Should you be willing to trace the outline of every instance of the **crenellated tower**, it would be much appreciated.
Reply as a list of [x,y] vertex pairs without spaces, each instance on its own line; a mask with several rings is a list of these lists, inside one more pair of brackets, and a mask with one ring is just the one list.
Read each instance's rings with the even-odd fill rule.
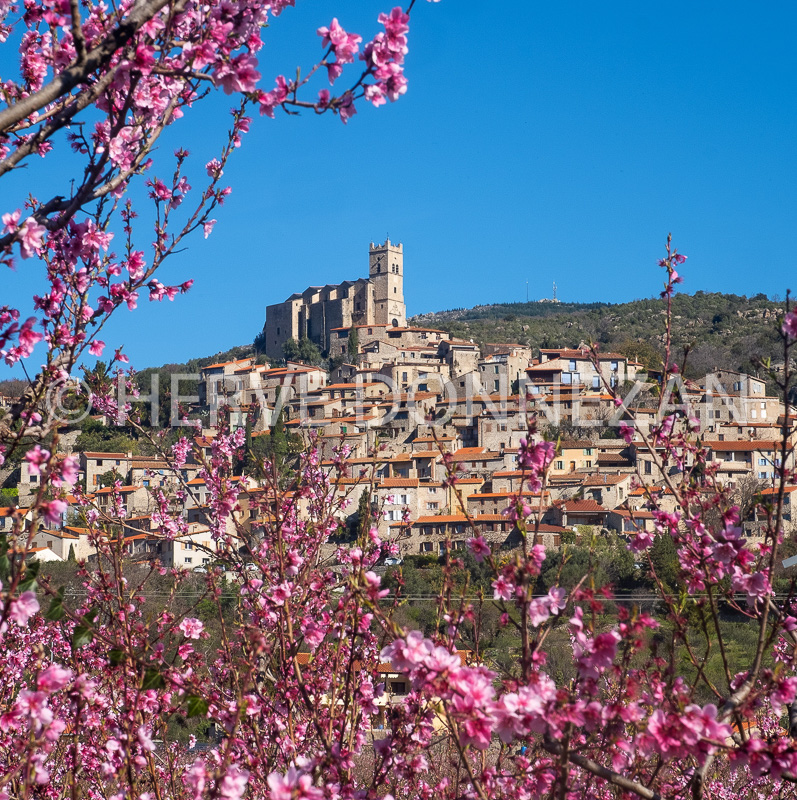
[[402,243],[394,244],[387,238],[385,243],[380,245],[370,244],[369,257],[369,277],[374,287],[374,323],[402,327],[406,326],[406,307],[403,294],[403,247]]

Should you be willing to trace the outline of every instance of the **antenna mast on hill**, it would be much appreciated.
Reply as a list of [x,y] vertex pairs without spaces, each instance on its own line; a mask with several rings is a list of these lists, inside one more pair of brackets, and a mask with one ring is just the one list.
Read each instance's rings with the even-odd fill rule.
[[557,302],[557,287],[555,282],[553,282],[553,302]]

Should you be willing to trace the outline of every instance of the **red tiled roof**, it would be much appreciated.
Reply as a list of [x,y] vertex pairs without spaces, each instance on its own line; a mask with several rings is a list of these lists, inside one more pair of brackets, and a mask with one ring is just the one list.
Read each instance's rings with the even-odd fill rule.
[[614,509],[609,512],[625,518],[648,519],[653,519],[654,517],[653,512],[644,510],[633,510],[618,508],[619,509]]
[[213,364],[200,368],[201,371],[224,367],[229,365],[242,363],[246,361],[252,361],[252,358],[246,358],[225,362],[221,362]]
[[607,513],[607,509],[602,506],[592,499],[585,499],[581,500],[572,500],[561,503],[561,508],[568,512],[583,513]]
[[704,441],[703,444],[706,448],[710,448],[715,451],[758,451],[756,450],[769,451],[779,449],[780,443],[776,441],[754,440],[752,441]]

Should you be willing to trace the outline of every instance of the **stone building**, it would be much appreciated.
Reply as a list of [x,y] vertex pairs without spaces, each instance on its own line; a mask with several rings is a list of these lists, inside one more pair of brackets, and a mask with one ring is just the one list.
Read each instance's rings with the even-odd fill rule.
[[332,285],[310,287],[303,292],[294,294],[283,302],[267,306],[265,327],[266,351],[271,356],[282,357],[284,343],[291,339],[298,340],[306,336],[323,351],[329,351],[332,343],[332,330],[364,325],[399,327],[406,327],[406,308],[403,292],[403,245],[391,243],[388,237],[383,245],[369,244],[369,277]]

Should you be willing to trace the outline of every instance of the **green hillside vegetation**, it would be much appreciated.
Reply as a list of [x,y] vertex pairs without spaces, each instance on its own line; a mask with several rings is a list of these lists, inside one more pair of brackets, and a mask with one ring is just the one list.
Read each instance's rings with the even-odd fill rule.
[[[473,340],[481,345],[490,342],[511,342],[530,345],[534,348],[562,347],[594,342],[605,352],[618,352],[630,358],[636,358],[650,367],[660,367],[665,331],[665,302],[656,298],[620,304],[590,303],[586,304],[541,302],[496,304],[414,316],[409,324],[440,328],[458,337]],[[777,361],[780,356],[775,322],[783,312],[782,305],[761,294],[751,297],[698,291],[694,295],[678,294],[673,299],[673,338],[677,355],[682,355],[684,346],[690,347],[686,373],[688,377],[697,377],[715,368],[726,368],[755,374],[759,369],[759,362],[767,358]]]

